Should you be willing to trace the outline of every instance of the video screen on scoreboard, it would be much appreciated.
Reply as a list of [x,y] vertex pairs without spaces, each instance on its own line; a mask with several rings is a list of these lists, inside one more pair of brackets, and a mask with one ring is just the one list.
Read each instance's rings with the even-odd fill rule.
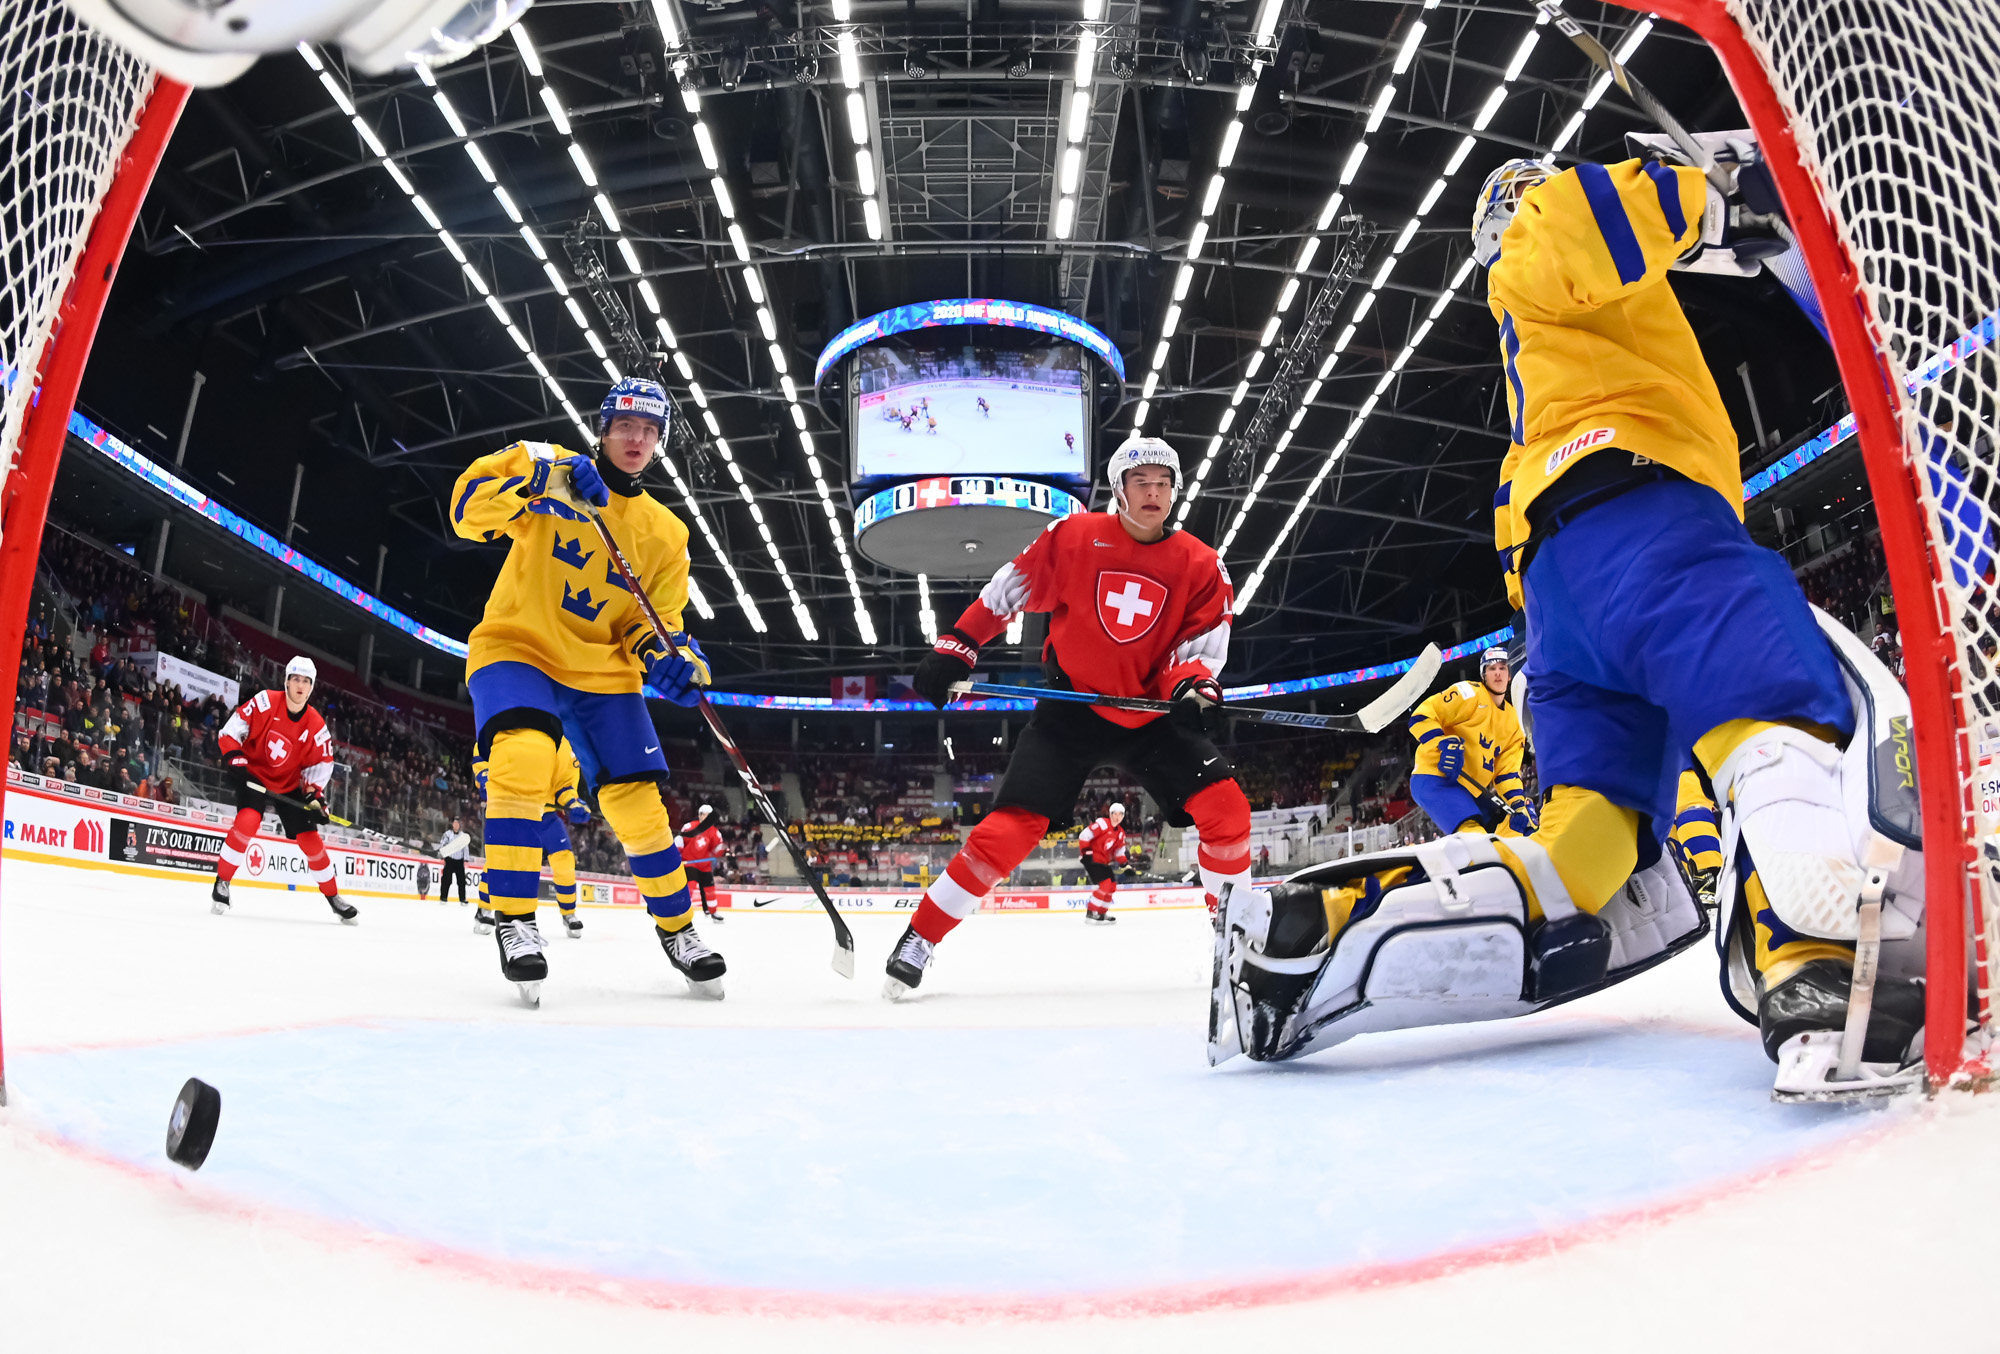
[[1030,475],[1087,478],[1089,471],[1089,375],[1085,350],[1062,341],[1036,346],[1003,347],[940,337],[933,341],[891,341],[857,351],[852,431],[854,479],[952,474]]

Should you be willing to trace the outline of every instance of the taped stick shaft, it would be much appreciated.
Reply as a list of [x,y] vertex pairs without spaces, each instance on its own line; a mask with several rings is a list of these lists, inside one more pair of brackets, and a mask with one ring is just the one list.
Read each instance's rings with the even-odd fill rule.
[[[708,728],[729,757],[749,797],[765,821],[773,827],[785,845],[799,873],[804,877],[833,924],[837,946],[833,967],[844,977],[853,978],[855,943],[850,929],[840,915],[801,847],[796,842],[705,693],[698,693],[698,708]],[[681,652],[595,505],[583,503],[582,507],[605,546],[615,569],[638,603],[648,623],[668,653],[677,655]]]
[[1727,193],[1733,188],[1726,173],[1717,166],[1711,154],[1696,141],[1654,95],[1609,52],[1600,41],[1550,0],[1537,0],[1537,7],[1551,19],[1560,31],[1618,85],[1644,115],[1661,128],[1719,190]]

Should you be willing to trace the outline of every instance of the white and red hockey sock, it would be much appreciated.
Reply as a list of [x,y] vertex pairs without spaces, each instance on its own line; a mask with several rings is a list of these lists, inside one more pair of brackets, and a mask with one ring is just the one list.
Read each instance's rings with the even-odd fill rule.
[[1186,810],[1194,819],[1199,835],[1197,859],[1208,906],[1213,912],[1225,884],[1247,889],[1251,884],[1250,812],[1247,800],[1234,779],[1207,786],[1187,801]]
[[916,933],[934,945],[974,911],[994,885],[1013,871],[1047,832],[1048,818],[1016,807],[1003,807],[990,812],[969,834],[964,847],[950,862],[943,876],[928,888],[911,923]]
[[1116,886],[1115,880],[1108,878],[1099,882],[1093,890],[1093,907],[1097,910],[1103,910],[1107,908],[1115,892]]
[[305,856],[311,875],[320,891],[329,898],[337,896],[337,885],[333,868],[329,856],[317,831],[308,829],[294,838]]
[[245,854],[262,821],[262,814],[256,809],[245,807],[238,810],[219,853],[217,873],[219,879],[226,882],[233,878],[245,861]]

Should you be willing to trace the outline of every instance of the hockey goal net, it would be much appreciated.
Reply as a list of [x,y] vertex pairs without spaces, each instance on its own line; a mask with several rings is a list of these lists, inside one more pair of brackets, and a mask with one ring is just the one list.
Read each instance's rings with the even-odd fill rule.
[[[47,503],[75,395],[113,276],[155,168],[187,93],[77,21],[59,0],[0,0],[0,653],[20,651]],[[11,681],[0,685],[11,743],[15,687]],[[4,1104],[4,1067],[0,1067],[0,1104]]]
[[[1765,149],[1821,300],[1851,406],[1882,531],[1913,706],[1915,760],[1924,817],[1928,966],[1926,1058],[1934,1084],[1984,1081],[1993,1027],[1993,958],[2000,955],[2000,629],[2000,551],[2000,333],[2000,9],[1988,0],[1645,0],[1637,5],[1692,28],[1718,53]],[[1968,982],[1974,1019],[1968,1036]]]

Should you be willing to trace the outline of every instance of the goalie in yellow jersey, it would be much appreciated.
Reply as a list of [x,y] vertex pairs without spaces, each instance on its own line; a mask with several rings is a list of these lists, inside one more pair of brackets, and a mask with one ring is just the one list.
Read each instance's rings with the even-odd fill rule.
[[[1774,196],[1747,135],[1734,135],[1727,194],[1693,167],[1640,158],[1611,166],[1512,160],[1487,179],[1473,221],[1474,255],[1487,266],[1512,434],[1495,498],[1496,538],[1510,599],[1527,611],[1526,711],[1545,799],[1539,828],[1527,839],[1463,832],[1426,845],[1314,868],[1230,922],[1240,932],[1237,1025],[1252,1056],[1288,1058],[1363,1031],[1519,1014],[1597,990],[1669,955],[1701,934],[1701,914],[1659,843],[1674,823],[1678,783],[1690,747],[1713,783],[1720,808],[1725,991],[1779,1065],[1775,1093],[1816,1098],[1893,1089],[1920,1075],[1922,875],[1914,794],[1875,772],[1907,738],[1907,697],[1851,633],[1811,609],[1783,559],[1754,543],[1743,526],[1738,440],[1666,273],[1716,251],[1739,275],[1763,247],[1785,248]],[[1852,1032],[1859,1073],[1837,1070],[1861,919],[1879,907],[1882,941],[1871,1015]]]
[[[725,963],[696,935],[676,839],[655,785],[669,774],[642,692],[647,684],[675,704],[694,705],[710,677],[699,645],[678,631],[688,594],[688,531],[674,514],[643,491],[639,477],[658,454],[670,417],[665,391],[653,382],[626,377],[611,388],[600,410],[601,445],[594,458],[549,444],[522,442],[473,462],[456,483],[449,507],[454,530],[471,540],[510,541],[508,556],[469,644],[467,676],[481,746],[487,750],[485,881],[504,975],[535,1005],[548,964],[535,920],[544,810],[565,735],[597,797],[600,812],[622,844],[669,961],[698,994],[720,997]],[[577,500],[597,506],[672,635],[678,653],[665,653]]]

